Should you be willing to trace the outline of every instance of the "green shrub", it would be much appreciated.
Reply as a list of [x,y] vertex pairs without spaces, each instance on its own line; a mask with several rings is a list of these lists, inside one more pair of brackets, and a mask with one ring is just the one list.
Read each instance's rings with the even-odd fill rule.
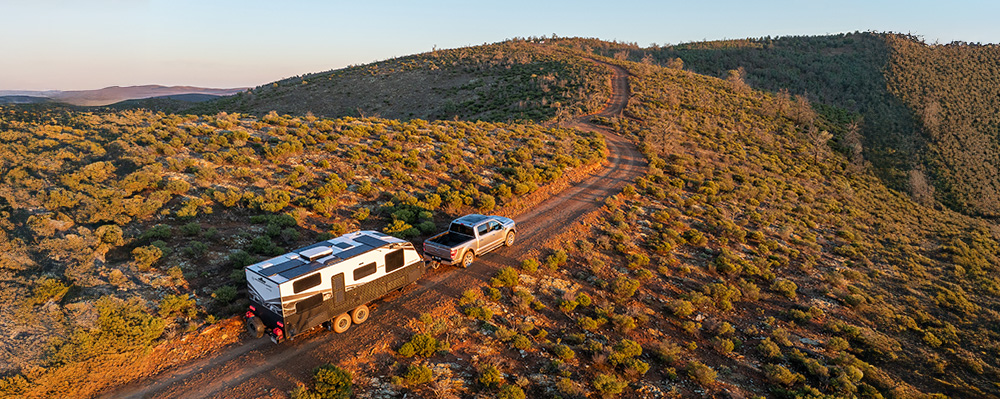
[[320,398],[329,399],[347,399],[353,396],[353,390],[352,377],[350,373],[336,366],[328,364],[315,369],[313,379],[316,392]]
[[197,222],[190,222],[180,227],[181,233],[188,236],[196,236],[200,234],[202,229],[200,224]]
[[194,299],[185,294],[180,294],[178,295],[166,295],[160,300],[158,314],[162,317],[170,317],[183,316],[187,318],[193,318],[197,312]]
[[793,282],[787,279],[778,279],[771,285],[771,289],[786,297],[786,298],[794,300],[796,296],[797,285]]
[[671,302],[669,306],[670,311],[677,317],[686,317],[692,314],[695,309],[693,304],[689,301],[681,299],[678,299]]
[[408,367],[404,377],[404,382],[410,386],[425,384],[433,380],[433,371],[425,365],[411,364]]
[[849,342],[843,338],[839,337],[831,337],[826,343],[826,349],[836,352],[843,351],[849,348]]
[[568,255],[566,251],[562,250],[558,250],[553,254],[549,256],[545,259],[545,265],[548,269],[553,270],[566,263],[568,259]]
[[242,268],[246,266],[250,265],[256,262],[255,257],[249,253],[243,250],[237,250],[229,255],[227,258],[228,262],[235,268]]
[[519,274],[516,269],[509,267],[504,267],[498,271],[495,277],[490,280],[491,285],[495,287],[516,287],[519,282]]
[[642,347],[638,342],[628,339],[624,339],[614,346],[614,353],[620,354],[625,357],[629,358],[641,356],[642,352]]
[[558,344],[553,347],[553,353],[560,359],[566,361],[575,358],[575,353],[569,346],[562,344]]
[[585,330],[590,331],[594,331],[598,329],[599,325],[597,321],[590,317],[586,316],[581,316],[577,321],[578,325]]
[[758,346],[758,350],[765,356],[768,358],[773,359],[781,358],[782,354],[781,353],[780,347],[769,338],[765,338]]
[[97,228],[94,234],[102,243],[106,243],[115,246],[122,245],[124,241],[122,228],[116,225],[105,225]]
[[623,299],[632,297],[640,286],[639,281],[621,276],[612,281],[611,287],[614,294],[619,298]]
[[608,397],[621,394],[627,386],[627,383],[616,376],[612,374],[598,374],[591,382],[591,384],[597,392],[603,396]]
[[500,386],[504,381],[504,380],[500,371],[495,365],[490,364],[483,367],[478,378],[478,382],[488,388],[495,388]]
[[575,297],[575,301],[579,304],[579,306],[587,307],[591,305],[592,301],[591,297],[587,294],[583,292],[578,292]]
[[237,294],[237,290],[234,286],[225,285],[215,290],[211,295],[218,303],[223,304],[229,304],[232,300],[236,298]]
[[411,357],[415,355],[423,357],[429,357],[434,355],[439,349],[439,344],[436,338],[428,334],[418,333],[411,338],[411,340],[403,345],[398,352],[402,356],[407,357]]
[[155,262],[159,260],[163,255],[163,251],[157,246],[150,245],[135,248],[132,252],[137,268],[141,271],[149,270]]
[[735,344],[729,339],[719,337],[713,338],[713,345],[717,351],[721,354],[726,355],[732,352],[735,348]]
[[567,313],[572,312],[578,305],[576,301],[572,300],[560,300],[558,305],[560,310]]
[[249,248],[248,248],[251,253],[270,256],[275,256],[284,253],[284,249],[280,247],[272,241],[270,237],[266,236],[257,236],[252,239]]
[[532,345],[531,340],[526,336],[521,334],[517,334],[513,339],[512,344],[516,349],[523,350],[531,349]]
[[771,382],[782,385],[789,386],[798,382],[802,382],[806,379],[801,374],[795,373],[784,367],[784,366],[772,364],[764,365],[763,369],[767,377]]
[[521,269],[529,273],[533,273],[537,272],[539,266],[539,262],[533,258],[522,260],[521,265]]
[[708,240],[701,231],[694,229],[689,229],[683,233],[683,237],[688,243],[692,245],[701,247],[706,245]]
[[207,253],[208,249],[208,245],[200,241],[196,241],[191,243],[183,249],[183,253],[187,256],[196,259],[204,257]]
[[32,296],[28,302],[29,306],[45,303],[49,301],[58,302],[62,300],[62,299],[69,290],[69,286],[56,279],[47,277],[44,277],[37,281],[35,286],[32,291]]
[[503,385],[497,395],[497,399],[525,399],[526,395],[522,389],[515,385],[507,384]]
[[360,222],[364,221],[368,219],[370,215],[370,209],[366,207],[360,207],[352,213],[352,218]]
[[710,386],[714,383],[718,373],[710,367],[696,360],[688,363],[687,368],[688,375],[699,384],[706,387]]

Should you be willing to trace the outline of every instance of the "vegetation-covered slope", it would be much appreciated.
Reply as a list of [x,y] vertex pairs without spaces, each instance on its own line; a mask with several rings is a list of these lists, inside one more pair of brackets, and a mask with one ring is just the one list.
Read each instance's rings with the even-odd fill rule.
[[[407,239],[433,231],[438,223],[471,211],[489,212],[561,176],[567,169],[600,161],[605,153],[602,137],[577,131],[520,124],[475,122],[296,117],[269,114],[261,118],[225,113],[200,117],[139,112],[91,113],[2,108],[0,114],[0,303],[0,346],[5,378],[0,385],[4,394],[85,395],[109,381],[89,377],[85,364],[116,353],[144,354],[144,350],[165,339],[245,310],[243,266],[325,237],[360,228],[375,228]],[[76,373],[62,371],[80,364]]]
[[[396,346],[398,363],[387,369],[375,367],[375,375],[396,374],[395,389],[430,396],[491,391],[502,397],[557,395],[561,397],[684,397],[730,393],[733,397],[824,398],[998,397],[1000,346],[996,344],[1000,285],[995,261],[1000,252],[996,230],[991,224],[958,213],[928,208],[893,190],[847,155],[830,150],[832,141],[852,133],[847,124],[816,114],[807,102],[789,103],[779,96],[752,90],[738,80],[726,81],[679,70],[622,62],[633,74],[628,114],[637,117],[605,121],[620,133],[634,136],[651,162],[650,173],[607,202],[598,219],[551,241],[551,251],[524,260],[520,268],[499,269],[489,287],[468,290],[452,308],[412,322],[413,338]],[[375,384],[364,389],[383,392],[388,388]]]
[[876,168],[877,173],[893,188],[911,192],[915,198],[926,204],[932,197],[955,209],[972,215],[1000,216],[1000,176],[995,172],[1000,166],[1000,124],[997,119],[1000,112],[1000,48],[994,45],[958,43],[928,45],[913,37],[894,34],[856,33],[827,36],[768,38],[692,43],[666,47],[639,48],[635,46],[592,41],[579,41],[600,54],[686,68],[700,73],[726,78],[735,70],[750,85],[757,88],[803,95],[816,102],[849,110],[866,139],[864,144],[865,156]]
[[228,98],[198,106],[191,111],[240,112],[260,115],[272,111],[302,114],[309,112],[322,116],[377,116],[402,119],[459,119],[495,121],[563,119],[572,115],[586,114],[597,110],[607,101],[610,89],[607,85],[608,71],[590,63],[529,41],[513,40],[495,44],[429,52],[365,65],[295,77],[261,86]]

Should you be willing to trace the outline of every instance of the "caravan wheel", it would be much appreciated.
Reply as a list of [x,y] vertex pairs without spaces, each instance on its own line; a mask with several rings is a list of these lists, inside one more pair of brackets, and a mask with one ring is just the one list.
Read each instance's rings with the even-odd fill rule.
[[370,313],[369,309],[367,305],[361,305],[355,309],[351,312],[353,324],[360,324],[366,321],[369,317]]
[[333,321],[333,328],[334,332],[338,333],[342,333],[348,330],[351,325],[352,321],[351,316],[345,313],[336,317]]
[[249,335],[254,338],[261,338],[265,331],[265,327],[263,323],[259,317],[254,316],[246,319],[245,324],[246,329]]

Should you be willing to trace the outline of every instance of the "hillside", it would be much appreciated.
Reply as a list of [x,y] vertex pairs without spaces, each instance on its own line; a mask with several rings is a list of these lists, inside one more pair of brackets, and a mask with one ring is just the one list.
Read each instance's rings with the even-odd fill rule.
[[362,379],[392,375],[394,385],[367,385],[364,392],[470,395],[481,388],[504,395],[523,390],[528,396],[595,397],[674,397],[881,398],[1000,397],[998,332],[1000,279],[996,275],[1000,243],[996,225],[954,212],[927,207],[890,188],[847,155],[833,150],[853,132],[848,124],[816,113],[808,102],[786,103],[782,96],[754,90],[739,80],[723,80],[671,68],[617,61],[629,70],[632,95],[625,117],[597,120],[635,139],[650,161],[650,171],[619,195],[606,199],[603,210],[550,242],[548,250],[522,258],[519,266],[501,268],[485,286],[469,289],[458,299],[410,322],[411,339],[397,343],[393,364],[361,360],[344,363]]
[[590,63],[529,41],[515,40],[488,45],[436,51],[359,66],[299,76],[257,87],[231,97],[191,109],[191,112],[236,112],[261,115],[271,111],[332,117],[349,116],[375,116],[398,119],[459,119],[492,121],[565,119],[569,116],[593,112],[606,102],[609,93],[606,84],[608,72]]
[[379,229],[408,239],[427,234],[457,215],[511,205],[575,167],[596,163],[604,157],[604,141],[598,136],[571,130],[519,124],[477,122],[296,117],[268,114],[261,119],[226,113],[203,117],[142,112],[86,113],[78,111],[0,108],[0,211],[3,217],[0,233],[0,330],[11,332],[0,337],[3,378],[0,389],[5,395],[89,395],[109,382],[84,371],[96,367],[115,382],[118,362],[132,363],[157,344],[241,312],[246,306],[242,266],[316,240],[356,229]]
[[917,200],[929,205],[933,198],[955,210],[973,215],[1000,216],[1000,176],[995,173],[1000,165],[1000,143],[996,139],[1000,126],[1000,99],[1000,50],[997,46],[968,43],[927,44],[914,37],[895,34],[855,33],[827,36],[766,38],[693,43],[644,49],[633,45],[586,41],[579,42],[604,55],[679,67],[725,79],[735,70],[751,87],[806,97],[821,104],[833,105],[850,112],[837,117],[855,121],[865,139],[863,145],[864,158],[873,164],[877,173],[891,188],[909,192]]

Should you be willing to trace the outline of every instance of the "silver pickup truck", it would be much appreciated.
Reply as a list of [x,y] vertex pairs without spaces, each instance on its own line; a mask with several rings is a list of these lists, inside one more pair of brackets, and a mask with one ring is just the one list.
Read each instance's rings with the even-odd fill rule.
[[515,222],[511,219],[498,216],[487,216],[476,214],[470,214],[454,220],[447,231],[434,236],[424,241],[424,252],[426,256],[435,261],[448,265],[457,264],[466,268],[472,264],[476,256],[480,256],[500,246],[509,246],[513,244],[516,233]]

